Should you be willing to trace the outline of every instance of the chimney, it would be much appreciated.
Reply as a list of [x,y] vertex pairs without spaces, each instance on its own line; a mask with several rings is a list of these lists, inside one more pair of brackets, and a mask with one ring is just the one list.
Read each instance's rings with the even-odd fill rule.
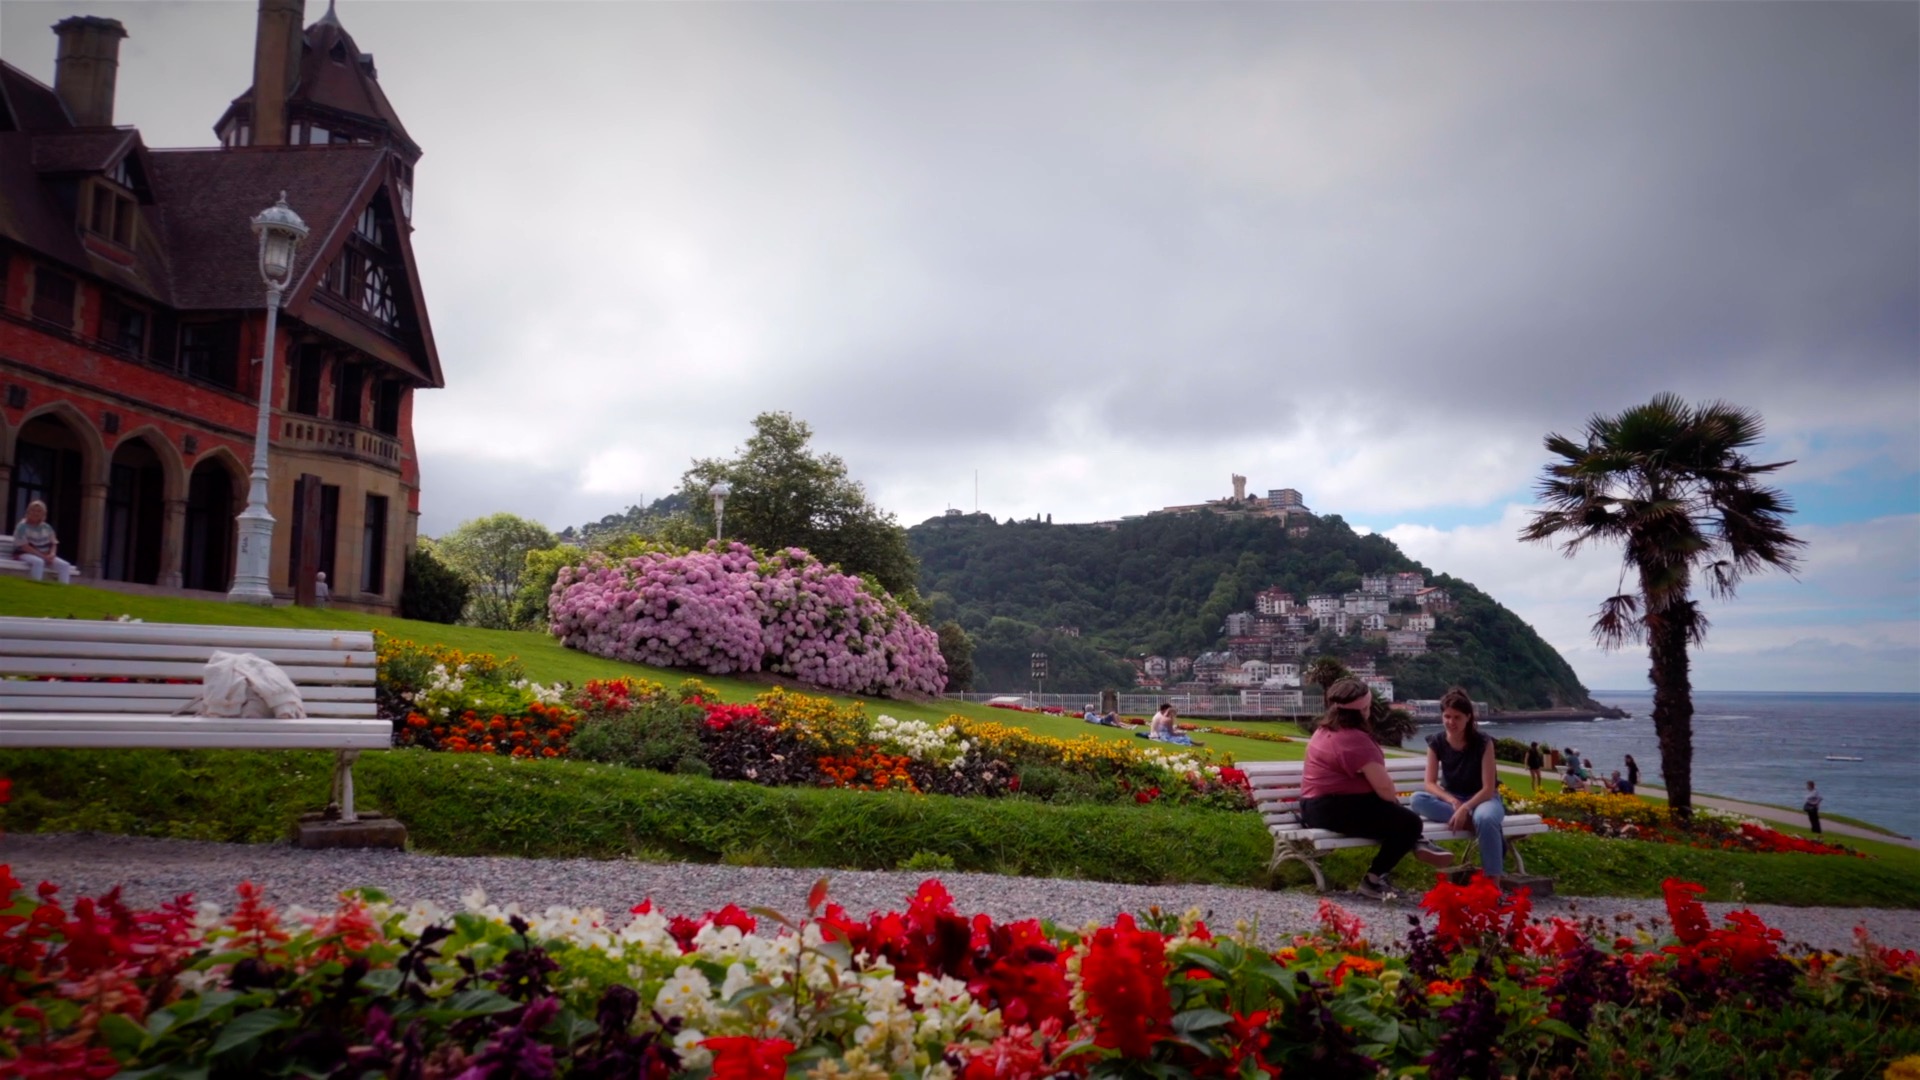
[[256,39],[253,90],[252,145],[285,146],[289,140],[287,102],[299,77],[304,27],[304,0],[259,0]]
[[113,120],[119,41],[128,35],[118,20],[91,16],[73,16],[53,25],[58,41],[54,90],[79,127],[111,127]]

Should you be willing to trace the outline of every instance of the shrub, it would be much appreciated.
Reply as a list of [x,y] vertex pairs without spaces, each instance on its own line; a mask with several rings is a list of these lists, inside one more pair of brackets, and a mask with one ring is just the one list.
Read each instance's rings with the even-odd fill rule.
[[1520,764],[1524,764],[1528,745],[1516,739],[1505,737],[1495,739],[1495,752],[1497,760]]
[[883,590],[827,566],[797,548],[762,558],[738,543],[692,552],[647,551],[621,563],[596,554],[581,565],[560,568],[549,601],[550,629],[566,646],[606,657],[721,674],[764,669],[794,677],[810,685],[853,693],[900,697],[938,694],[946,680],[937,636]]
[[686,771],[681,765],[688,757],[698,761],[701,748],[699,729],[705,714],[699,706],[663,700],[643,700],[626,709],[601,713],[584,720],[572,738],[569,755],[578,759],[665,772]]
[[400,615],[405,618],[452,625],[459,620],[470,598],[471,587],[459,573],[439,560],[427,546],[421,545],[409,554],[405,563],[402,592],[400,599]]

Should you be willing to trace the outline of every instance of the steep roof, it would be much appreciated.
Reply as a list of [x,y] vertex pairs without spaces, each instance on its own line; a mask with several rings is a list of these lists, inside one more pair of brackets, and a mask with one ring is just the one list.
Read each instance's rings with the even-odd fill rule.
[[54,91],[9,63],[0,60],[0,131],[44,131],[72,129],[75,125],[72,118]]
[[[333,114],[386,128],[394,142],[412,159],[418,157],[421,149],[412,140],[378,82],[372,55],[361,52],[330,6],[326,14],[304,30],[299,76],[288,98],[288,115],[326,116]],[[232,101],[227,114],[242,106],[251,114],[254,90],[251,86]],[[225,115],[216,129],[225,123]]]
[[386,152],[377,146],[338,146],[237,149],[165,150],[150,154],[149,172],[175,274],[174,305],[182,309],[249,309],[263,306],[257,240],[248,224],[254,215],[275,203],[281,191],[313,232],[297,251],[294,280],[301,281],[326,246],[321,242],[342,221],[357,215],[361,194],[382,170]]
[[34,138],[32,148],[32,163],[35,170],[44,173],[98,172],[111,168],[138,140],[137,133],[131,128],[102,131],[77,131],[39,134]]

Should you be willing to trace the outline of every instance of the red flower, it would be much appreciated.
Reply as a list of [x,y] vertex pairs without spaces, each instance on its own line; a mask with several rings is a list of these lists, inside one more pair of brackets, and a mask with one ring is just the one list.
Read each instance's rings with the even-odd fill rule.
[[1094,1042],[1099,1047],[1118,1050],[1127,1057],[1149,1058],[1155,1041],[1169,1035],[1172,1016],[1171,1004],[1166,984],[1164,942],[1159,934],[1138,929],[1131,915],[1120,914],[1112,927],[1101,928],[1093,935],[1082,962],[1081,975],[1086,998],[1086,1013],[1096,1026]]
[[711,1073],[714,1080],[783,1080],[786,1074],[787,1056],[795,1050],[794,1045],[782,1038],[758,1039],[747,1036],[707,1038],[697,1045],[713,1051],[714,1057]]

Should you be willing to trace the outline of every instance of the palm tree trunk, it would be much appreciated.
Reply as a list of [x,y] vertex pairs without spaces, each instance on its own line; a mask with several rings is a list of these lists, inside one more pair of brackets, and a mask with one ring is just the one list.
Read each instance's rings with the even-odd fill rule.
[[[1662,769],[1670,809],[1676,818],[1687,821],[1691,814],[1691,723],[1692,711],[1687,623],[1683,617],[1656,617],[1648,619],[1651,664],[1649,677],[1654,689],[1653,720],[1662,758]],[[1683,602],[1680,610],[1690,607]]]

